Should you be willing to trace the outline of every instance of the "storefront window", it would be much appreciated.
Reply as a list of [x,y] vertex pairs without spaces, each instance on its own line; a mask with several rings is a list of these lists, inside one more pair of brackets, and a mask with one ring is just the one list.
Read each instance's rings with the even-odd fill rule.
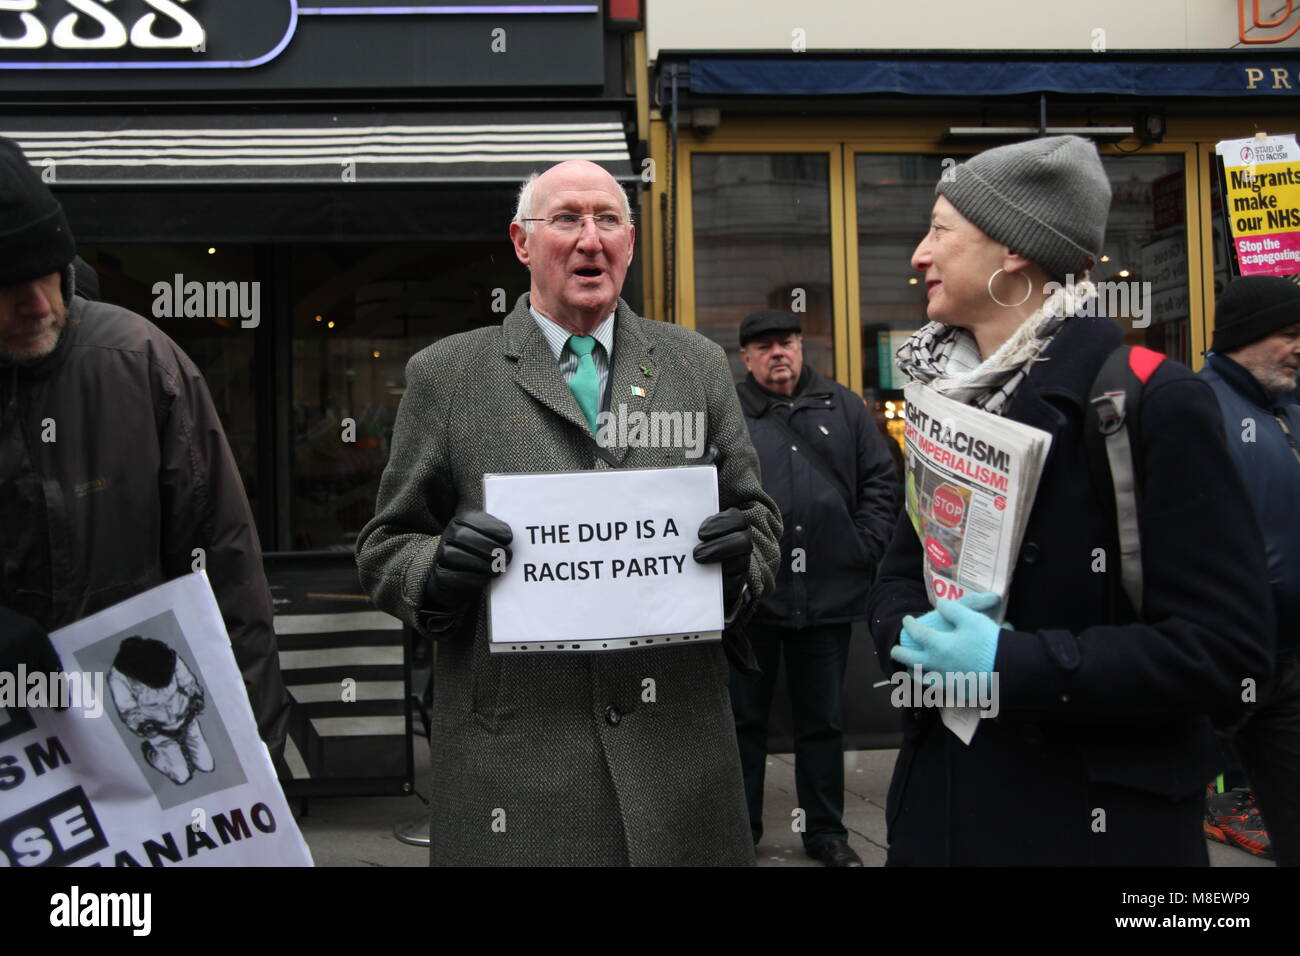
[[[902,381],[892,358],[905,339],[925,321],[925,286],[910,264],[911,254],[927,229],[936,185],[942,170],[939,157],[868,154],[858,154],[855,165],[857,206],[859,296],[864,364],[864,395],[869,402],[900,402]],[[883,407],[888,422],[901,432],[902,417]]]
[[[1092,276],[1112,306],[1110,312],[1125,329],[1127,342],[1156,350],[1190,366],[1190,315],[1183,160],[1181,156],[1148,154],[1102,157],[1113,193],[1102,260],[1095,268]],[[1130,296],[1126,310],[1119,294],[1127,289]]]
[[373,516],[379,481],[387,461],[397,408],[405,387],[405,364],[412,355],[445,335],[500,322],[519,294],[527,290],[527,275],[504,242],[300,245],[292,248],[293,355],[292,454],[292,548],[298,551],[353,547],[361,528]]
[[[101,300],[125,308],[152,321],[180,347],[203,373],[246,489],[254,515],[270,489],[260,480],[257,465],[258,439],[254,358],[259,326],[270,318],[265,307],[270,300],[262,294],[255,326],[243,318],[224,293],[232,282],[251,293],[257,279],[256,246],[244,244],[83,244],[77,251],[97,271]],[[190,283],[201,283],[205,294],[201,298],[184,294]],[[207,294],[210,283],[221,285],[221,301]],[[164,295],[154,291],[160,281],[170,288]],[[182,293],[179,303],[175,291],[179,280]],[[240,303],[254,304],[248,294]]]
[[799,314],[803,324],[805,361],[824,376],[834,376],[832,316],[829,158],[824,154],[731,154],[695,153],[691,159],[694,230],[695,329],[725,347],[737,380],[746,374],[738,354],[737,334],[740,322],[750,312],[765,309],[781,309]]

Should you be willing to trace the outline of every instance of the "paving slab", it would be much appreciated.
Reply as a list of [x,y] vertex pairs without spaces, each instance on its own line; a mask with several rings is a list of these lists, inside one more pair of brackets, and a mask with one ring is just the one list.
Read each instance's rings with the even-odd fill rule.
[[[308,801],[306,816],[300,816],[301,804],[291,803],[317,866],[427,867],[428,849],[403,844],[393,837],[393,825],[426,818],[429,781],[429,756],[425,740],[417,736],[414,746],[416,794],[398,797],[318,798]],[[845,825],[849,832],[849,844],[870,868],[884,865],[886,854],[885,800],[897,750],[865,750],[845,752]],[[793,754],[775,754],[768,757],[765,785],[763,838],[756,849],[759,867],[815,867],[821,865],[804,854],[801,835],[792,828],[797,803]],[[1211,867],[1256,867],[1276,864],[1234,847],[1207,840]]]

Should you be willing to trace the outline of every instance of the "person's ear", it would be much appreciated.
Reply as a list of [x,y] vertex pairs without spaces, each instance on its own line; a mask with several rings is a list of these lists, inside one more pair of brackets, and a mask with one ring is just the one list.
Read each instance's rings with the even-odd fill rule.
[[1003,256],[1002,268],[1007,273],[1013,273],[1018,272],[1032,265],[1032,261],[1007,247]]
[[517,259],[526,266],[530,266],[530,258],[526,243],[528,236],[524,224],[512,220],[509,227],[509,235],[512,242]]

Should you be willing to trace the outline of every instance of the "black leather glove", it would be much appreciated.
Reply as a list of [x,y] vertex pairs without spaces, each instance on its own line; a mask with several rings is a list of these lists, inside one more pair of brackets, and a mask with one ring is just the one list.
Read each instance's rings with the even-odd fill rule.
[[724,610],[730,616],[747,582],[752,548],[752,533],[747,519],[742,511],[734,507],[709,517],[701,525],[697,534],[701,541],[693,551],[694,560],[699,563],[721,563],[724,588]]
[[702,542],[694,548],[693,557],[699,563],[722,563],[725,613],[729,621],[722,634],[723,648],[731,664],[743,673],[754,675],[762,673],[751,646],[741,626],[746,605],[748,574],[752,549],[752,534],[747,518],[738,508],[731,508],[705,519],[697,533]]
[[13,673],[21,663],[29,670],[50,673],[62,671],[62,663],[52,645],[44,628],[36,620],[0,606],[0,670]]
[[467,605],[475,601],[491,579],[504,571],[504,564],[494,569],[496,553],[503,550],[506,564],[512,557],[509,545],[513,538],[510,526],[483,511],[471,511],[455,517],[445,527],[435,559],[424,589],[424,601],[427,614],[425,624],[433,632],[450,629]]

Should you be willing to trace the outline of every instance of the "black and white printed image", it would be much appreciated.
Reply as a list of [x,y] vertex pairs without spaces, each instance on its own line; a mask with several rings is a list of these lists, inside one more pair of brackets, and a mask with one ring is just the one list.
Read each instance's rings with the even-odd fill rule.
[[196,772],[212,772],[215,764],[198,718],[203,711],[205,700],[204,690],[182,658],[165,642],[133,635],[121,642],[108,677],[108,685],[114,706],[123,723],[135,734],[144,739],[141,750],[149,765],[179,786],[187,783]]
[[231,742],[215,694],[209,692],[193,652],[174,614],[169,611],[138,622],[107,638],[82,648],[76,655],[79,667],[106,674],[104,716],[112,721],[143,778],[165,810],[247,782],[244,770]]

